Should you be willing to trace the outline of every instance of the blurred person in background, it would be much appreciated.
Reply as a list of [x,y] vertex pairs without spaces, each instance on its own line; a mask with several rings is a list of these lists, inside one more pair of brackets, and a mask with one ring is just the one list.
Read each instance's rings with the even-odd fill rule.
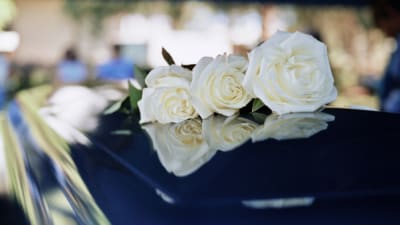
[[10,65],[9,61],[5,52],[0,52],[0,109],[2,108],[5,103],[6,93],[6,86],[7,80],[9,73],[10,69]]
[[379,90],[380,106],[383,111],[400,113],[400,1],[384,0],[372,0],[371,3],[374,19],[377,27],[381,29],[385,34],[396,39],[396,48],[393,52],[391,56],[388,64],[379,85]]
[[121,52],[121,45],[116,44],[112,46],[112,57],[109,61],[104,64],[99,66],[97,69],[96,73],[96,77],[99,79],[106,80],[116,80],[114,81],[121,80],[132,79],[134,76],[134,63],[123,58]]
[[80,83],[86,80],[87,78],[87,70],[85,65],[80,61],[74,48],[73,49],[72,47],[67,49],[62,60],[58,65],[57,70],[57,80],[56,78],[57,85],[64,84],[73,84]]

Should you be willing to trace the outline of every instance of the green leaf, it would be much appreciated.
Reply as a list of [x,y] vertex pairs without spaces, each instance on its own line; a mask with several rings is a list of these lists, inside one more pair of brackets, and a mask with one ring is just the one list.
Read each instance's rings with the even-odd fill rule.
[[138,107],[138,101],[141,99],[142,95],[142,91],[137,89],[129,82],[128,81],[129,89],[128,87],[129,95],[129,99],[131,108],[131,112],[135,111]]
[[254,99],[253,102],[252,108],[252,112],[254,112],[258,110],[264,106],[263,102],[259,99]]
[[103,113],[103,115],[108,115],[114,113],[118,111],[124,113],[129,114],[130,110],[130,100],[129,96],[126,96],[126,97],[114,103],[106,109]]
[[128,97],[124,98],[116,102],[106,109],[103,113],[104,115],[108,115],[113,113],[121,109],[123,103],[126,99]]
[[147,74],[147,71],[145,69],[135,65],[134,68],[134,76],[136,80],[140,85],[141,87],[145,87],[146,86],[145,82],[145,78]]
[[168,64],[168,65],[172,65],[176,63],[175,62],[170,53],[163,47],[162,48],[162,55],[164,59]]
[[108,115],[118,111],[129,114],[130,112],[134,112],[138,107],[137,102],[141,99],[142,93],[142,91],[136,88],[129,82],[128,83],[128,96],[116,102],[106,109],[103,113],[104,115]]
[[184,68],[185,68],[189,70],[193,70],[193,68],[197,65],[195,64],[184,64],[180,65]]

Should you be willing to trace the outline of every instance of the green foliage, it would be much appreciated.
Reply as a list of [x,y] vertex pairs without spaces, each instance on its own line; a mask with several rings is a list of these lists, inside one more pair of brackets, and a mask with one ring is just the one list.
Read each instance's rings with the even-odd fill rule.
[[15,17],[17,9],[13,0],[0,0],[0,30],[2,30],[7,23],[11,22],[14,17]]
[[264,106],[263,102],[259,99],[254,99],[253,101],[252,108],[252,112],[255,112]]
[[134,75],[136,80],[142,88],[143,87],[145,86],[145,79],[147,75],[150,71],[150,69],[137,66],[136,64],[134,67]]
[[129,100],[129,97],[125,97],[127,98],[124,98],[118,101],[113,104],[103,112],[104,115],[108,115],[118,111],[122,109],[125,102]]
[[108,17],[116,14],[117,13],[132,10],[134,7],[135,0],[120,0],[116,1],[106,0],[65,0],[64,7],[65,12],[69,15],[75,20],[80,21],[83,19],[87,19],[91,22],[93,31],[95,33],[101,32],[102,24],[104,20]]
[[107,115],[112,114],[116,112],[120,112],[128,114],[137,112],[138,106],[138,101],[141,99],[142,95],[142,91],[138,89],[136,89],[129,81],[128,84],[128,96],[116,102],[106,109],[102,114]]
[[253,120],[254,121],[259,124],[263,124],[268,114],[256,112],[254,112],[250,113],[250,114]]
[[180,65],[184,68],[185,68],[189,70],[193,70],[193,68],[194,68],[196,64],[184,64]]
[[154,1],[132,0],[64,0],[64,10],[71,18],[80,23],[82,23],[82,20],[86,20],[90,23],[92,30],[92,34],[97,34],[101,33],[103,25],[104,20],[111,16],[121,13],[130,13],[139,12],[142,14],[163,13],[167,12],[171,12],[171,15],[176,15],[172,12],[179,11],[180,5],[173,2],[163,1]]
[[171,65],[176,64],[170,53],[164,48],[162,48],[162,55],[164,59],[168,64],[169,65]]
[[132,112],[136,111],[138,108],[138,104],[137,104],[140,99],[141,99],[142,95],[142,91],[137,89],[129,82],[129,90],[128,88],[129,94],[129,99],[130,103],[131,111]]

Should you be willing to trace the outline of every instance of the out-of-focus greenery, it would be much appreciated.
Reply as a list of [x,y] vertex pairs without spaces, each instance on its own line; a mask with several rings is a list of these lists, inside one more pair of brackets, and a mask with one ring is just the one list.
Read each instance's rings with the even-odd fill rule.
[[93,26],[92,27],[93,31],[100,31],[103,20],[108,17],[122,11],[132,10],[132,0],[109,1],[109,0],[82,1],[78,0],[66,0],[64,5],[64,9],[67,13],[69,15],[75,20],[79,21],[85,18],[89,19]]
[[13,0],[0,0],[0,30],[1,30],[15,17],[17,9]]
[[93,34],[99,34],[102,30],[102,25],[105,19],[119,13],[133,12],[148,13],[169,12],[173,15],[177,15],[177,9],[179,8],[177,4],[173,2],[159,1],[150,1],[128,0],[110,1],[112,0],[88,0],[84,1],[80,0],[65,0],[64,7],[64,11],[72,18],[77,21],[81,21],[82,19],[86,19],[90,22]]
[[51,67],[46,67],[31,65],[27,65],[19,66],[15,66],[12,74],[9,78],[7,82],[7,99],[13,99],[14,97],[19,91],[42,85],[51,83],[55,72],[55,68]]
[[193,13],[193,9],[197,7],[208,7],[214,10],[233,11],[243,11],[251,9],[256,9],[261,7],[261,4],[255,3],[229,2],[207,1],[209,2],[193,1],[188,1],[184,2],[176,0],[170,1],[157,0],[153,1],[139,0],[120,0],[116,1],[108,0],[65,0],[64,7],[64,11],[75,20],[80,22],[84,19],[88,20],[91,25],[92,31],[95,35],[101,33],[103,22],[109,17],[122,13],[132,13],[136,12],[141,14],[145,14],[168,13],[174,20],[174,25],[177,27],[181,26]]

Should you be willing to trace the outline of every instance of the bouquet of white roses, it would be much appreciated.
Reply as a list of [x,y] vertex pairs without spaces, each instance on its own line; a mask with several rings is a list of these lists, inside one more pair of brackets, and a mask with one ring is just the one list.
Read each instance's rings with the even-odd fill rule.
[[326,45],[309,35],[298,32],[293,33],[283,32],[278,32],[269,39],[251,51],[248,55],[248,59],[241,56],[224,54],[214,58],[208,57],[201,58],[195,66],[179,66],[175,64],[169,54],[164,52],[170,65],[156,68],[149,73],[145,80],[146,86],[143,90],[141,99],[137,103],[140,113],[140,123],[154,122],[165,123],[175,123],[200,116],[203,120],[214,114],[220,114],[226,116],[232,116],[252,101],[254,110],[264,105],[278,115],[295,112],[313,112],[336,99],[337,92],[329,63]]

